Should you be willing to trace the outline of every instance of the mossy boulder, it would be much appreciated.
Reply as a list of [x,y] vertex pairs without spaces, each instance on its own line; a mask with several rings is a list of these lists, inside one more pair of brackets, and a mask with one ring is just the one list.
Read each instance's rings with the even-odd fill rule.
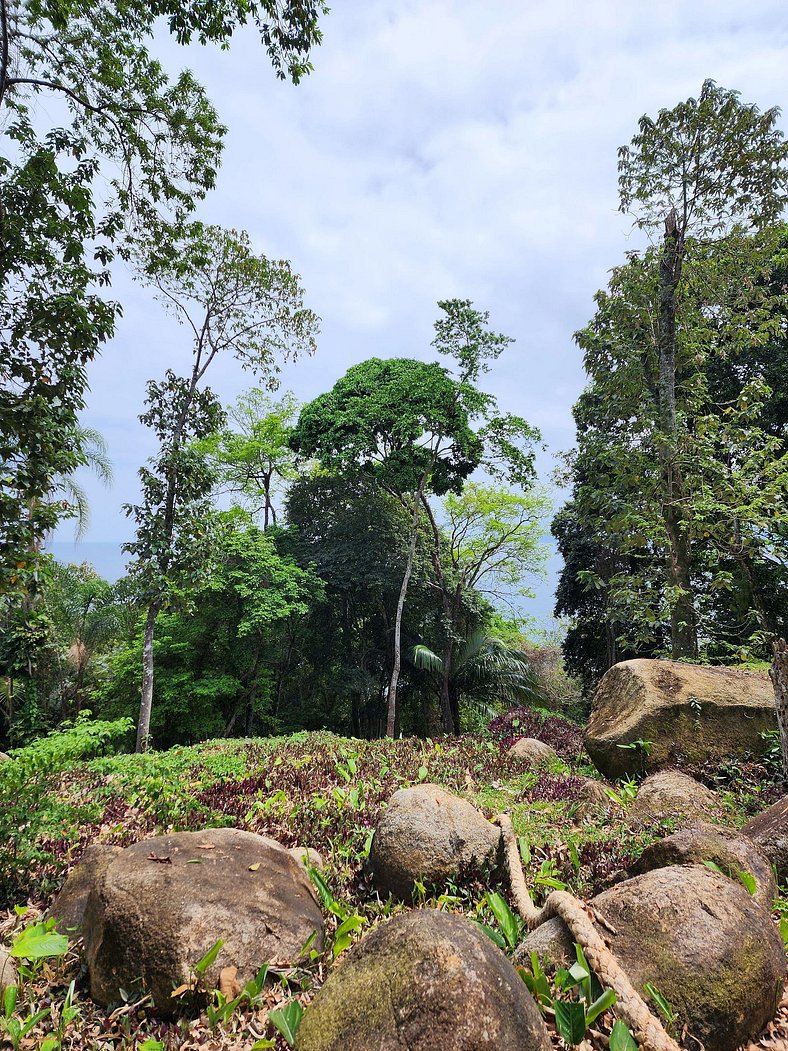
[[122,848],[103,844],[92,844],[85,852],[69,873],[65,882],[48,911],[48,917],[56,919],[56,929],[63,934],[77,935],[81,928],[90,894],[112,860],[121,852]]
[[722,801],[718,795],[688,775],[676,770],[665,770],[646,778],[640,786],[637,795],[628,812],[629,824],[637,825],[646,822],[669,820],[681,827],[699,821],[724,821],[726,816]]
[[[739,884],[700,865],[658,868],[620,883],[591,900],[594,913],[599,916],[604,937],[636,988],[643,994],[645,983],[652,983],[674,1007],[680,1026],[713,1051],[731,1051],[757,1036],[776,1013],[787,973],[784,946],[768,912]],[[527,966],[532,950],[543,960],[564,965],[575,959],[570,935],[562,920],[553,919],[528,936],[518,949],[517,958]]]
[[549,745],[535,738],[522,737],[516,740],[508,750],[508,757],[522,761],[524,766],[530,766],[546,762],[557,757],[558,752]]
[[709,761],[762,753],[765,746],[760,733],[776,726],[773,688],[767,674],[735,668],[697,666],[665,660],[637,659],[618,663],[604,675],[594,695],[586,737],[586,749],[597,768],[608,778],[626,777],[643,770],[649,773],[682,763],[700,764]]
[[749,874],[755,881],[754,899],[766,909],[771,910],[773,901],[777,895],[777,887],[772,868],[768,860],[753,842],[737,830],[700,822],[652,844],[646,848],[631,870],[634,875],[673,865],[703,864],[707,862],[715,864],[733,879],[743,883]]
[[470,872],[493,868],[501,859],[501,832],[467,801],[434,784],[422,784],[395,792],[379,818],[372,841],[368,868],[375,886],[382,894],[390,894],[404,901],[411,901],[415,880],[439,886],[449,879],[455,880]]
[[145,840],[120,851],[105,867],[90,894],[82,923],[91,993],[96,1002],[106,1005],[119,1000],[121,988],[128,991],[141,987],[151,993],[157,1012],[168,1017],[176,1012],[180,1002],[171,996],[173,989],[190,979],[195,966],[219,940],[225,942],[214,964],[206,971],[201,983],[206,990],[217,987],[222,968],[234,967],[240,987],[253,978],[264,963],[283,968],[301,962],[306,943],[320,952],[323,942],[323,918],[305,868],[283,846],[265,837],[228,827],[197,832],[183,832]]
[[777,877],[781,884],[788,884],[788,796],[784,796],[773,805],[747,822],[741,830],[765,855],[776,870]]
[[434,910],[417,910],[391,918],[362,939],[331,974],[304,1016],[297,1036],[296,1051],[506,1051],[549,1051],[550,1040],[536,1004],[510,962],[479,928],[464,918]]

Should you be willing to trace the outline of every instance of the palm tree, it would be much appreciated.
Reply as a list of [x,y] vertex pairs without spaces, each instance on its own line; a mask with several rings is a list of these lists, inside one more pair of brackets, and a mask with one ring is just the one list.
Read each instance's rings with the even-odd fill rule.
[[[74,435],[74,441],[79,447],[84,461],[83,466],[91,470],[105,486],[109,486],[113,478],[112,465],[108,455],[107,443],[102,434],[95,429],[77,425]],[[73,473],[58,478],[55,492],[62,494],[69,507],[74,510],[76,522],[75,529],[75,540],[81,540],[87,531],[90,521],[90,511],[86,492]]]
[[[469,635],[453,649],[451,666],[449,672],[449,695],[455,734],[461,733],[460,702],[470,703],[491,716],[495,714],[495,702],[511,704],[543,700],[538,679],[523,652],[483,630],[477,630]],[[444,670],[443,659],[425,645],[420,644],[414,647],[411,655],[414,665],[434,675],[437,689]]]

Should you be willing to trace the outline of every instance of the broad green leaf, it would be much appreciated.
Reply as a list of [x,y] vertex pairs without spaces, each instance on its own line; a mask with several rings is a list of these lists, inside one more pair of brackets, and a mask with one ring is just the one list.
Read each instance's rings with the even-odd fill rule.
[[68,938],[49,928],[47,924],[42,923],[27,928],[20,933],[12,944],[9,953],[12,957],[31,960],[49,957],[59,957],[65,955],[68,949]]
[[614,990],[608,989],[589,1006],[587,1010],[586,1017],[587,1024],[590,1025],[603,1013],[615,1004],[618,998]]
[[285,1040],[290,1047],[294,1047],[296,1036],[303,1014],[303,1008],[298,1001],[291,1001],[282,1008],[269,1012],[269,1019]]
[[505,951],[507,947],[505,939],[498,931],[487,925],[479,921],[475,921],[477,924],[493,942],[497,946],[502,950]]
[[522,925],[518,917],[511,909],[503,897],[498,892],[489,892],[486,898],[501,929],[509,947],[513,949],[517,946],[521,935]]
[[585,1009],[582,1003],[574,1001],[559,1001],[555,1000],[553,1005],[557,1030],[562,1039],[567,1043],[573,1046],[577,1045],[584,1039],[586,1030]]
[[728,875],[719,865],[712,861],[708,860],[704,860],[703,865],[712,871],[721,875]]
[[737,877],[751,896],[755,896],[757,892],[757,884],[754,876],[749,872],[745,870],[737,871]]
[[609,1051],[639,1051],[638,1045],[632,1036],[629,1029],[625,1023],[619,1019],[615,1023],[611,1031],[609,1045]]

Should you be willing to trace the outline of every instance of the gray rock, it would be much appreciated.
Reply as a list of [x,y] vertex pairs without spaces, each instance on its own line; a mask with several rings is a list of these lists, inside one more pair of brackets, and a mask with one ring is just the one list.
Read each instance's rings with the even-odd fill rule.
[[700,822],[660,840],[646,848],[632,869],[634,875],[673,865],[703,864],[708,861],[717,865],[734,880],[738,880],[738,872],[748,873],[754,878],[756,886],[755,900],[770,912],[773,901],[777,895],[777,887],[771,865],[768,860],[753,842],[737,830]]
[[646,778],[640,786],[636,797],[628,812],[630,823],[667,819],[671,819],[681,826],[700,821],[719,820],[724,817],[724,808],[721,800],[715,793],[691,777],[676,770],[665,770]]
[[514,1051],[549,1051],[550,1043],[546,1028],[533,999],[510,962],[474,924],[464,918],[433,910],[417,910],[396,916],[371,932],[349,951],[343,963],[333,971],[304,1016],[297,1036],[297,1051]]
[[524,737],[517,740],[512,744],[507,753],[510,758],[515,758],[523,761],[524,765],[534,765],[557,757],[557,752],[552,747],[537,739]]
[[82,925],[92,998],[105,1005],[120,999],[120,988],[129,991],[140,985],[151,993],[158,1012],[168,1017],[176,1012],[179,1002],[171,997],[172,989],[189,980],[196,964],[220,939],[226,942],[201,982],[206,990],[217,986],[221,969],[235,966],[240,987],[250,980],[264,963],[282,967],[298,963],[308,939],[317,951],[323,947],[323,919],[304,867],[281,845],[248,832],[225,828],[181,833],[145,840],[123,850],[109,862],[89,897]]
[[0,994],[9,986],[16,984],[17,980],[17,971],[15,962],[4,949],[0,948]]
[[494,867],[500,860],[501,832],[468,802],[436,785],[424,784],[395,792],[378,821],[371,846],[369,868],[376,888],[383,894],[391,894],[405,901],[411,900],[414,882],[418,880],[431,884],[442,884],[448,879],[457,879],[470,869]]
[[100,844],[92,844],[84,853],[82,857],[70,871],[66,880],[48,911],[47,915],[56,920],[56,927],[59,933],[77,935],[81,927],[90,894],[111,861],[120,853],[122,848]]
[[751,819],[743,826],[742,833],[755,843],[775,868],[778,880],[782,884],[788,883],[788,796],[784,796],[769,808]]
[[0,751],[0,762],[11,761],[11,757],[7,754],[3,752]]
[[289,853],[294,857],[296,861],[305,866],[307,865],[316,870],[321,870],[325,867],[322,857],[318,851],[312,848],[295,846],[297,847],[290,848]]
[[[600,772],[608,778],[627,776],[641,770],[652,772],[687,762],[698,764],[712,760],[763,753],[764,745],[760,732],[776,725],[773,689],[767,674],[733,668],[699,666],[664,660],[637,659],[618,663],[604,675],[595,693],[586,738],[586,749]],[[648,753],[639,748],[621,748],[638,740],[652,742]]]
[[[738,883],[698,865],[664,867],[622,882],[592,899],[593,910],[601,917],[604,937],[636,988],[643,993],[645,982],[653,983],[674,1007],[679,1019],[679,1029],[686,1025],[690,1034],[713,1051],[731,1051],[756,1036],[775,1015],[785,983],[786,962],[783,944],[769,914]],[[574,960],[571,936],[561,920],[553,920],[529,935],[518,949],[517,958],[527,966],[531,952],[562,966]]]

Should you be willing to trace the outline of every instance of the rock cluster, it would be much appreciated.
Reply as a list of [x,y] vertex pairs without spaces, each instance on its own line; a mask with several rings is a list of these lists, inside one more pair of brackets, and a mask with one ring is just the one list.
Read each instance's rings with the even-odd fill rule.
[[[629,879],[593,898],[590,905],[601,923],[610,948],[637,989],[644,995],[644,985],[651,982],[674,1007],[679,1019],[679,1028],[686,1025],[691,1035],[715,1051],[731,1051],[758,1034],[775,1013],[782,994],[786,973],[785,949],[767,911],[752,898],[740,884],[701,865],[660,868]],[[518,959],[527,964],[533,951],[541,959],[564,965],[574,960],[572,939],[562,920],[554,919],[529,934],[518,950]]]

